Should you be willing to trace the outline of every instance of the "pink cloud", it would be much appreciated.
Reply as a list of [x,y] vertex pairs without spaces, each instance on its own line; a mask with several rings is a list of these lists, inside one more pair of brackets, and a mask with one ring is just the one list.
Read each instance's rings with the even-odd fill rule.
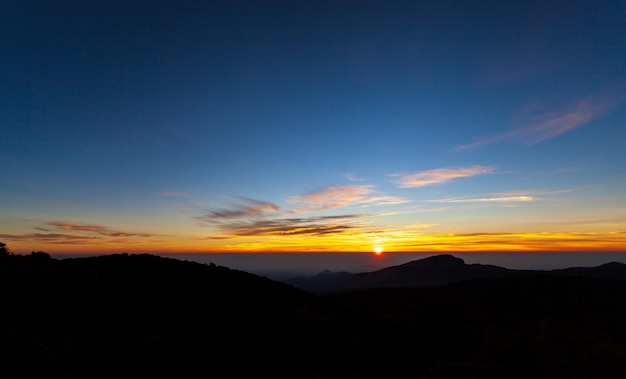
[[453,169],[436,169],[414,173],[402,176],[395,182],[399,187],[406,188],[420,187],[435,184],[441,184],[458,178],[475,176],[476,175],[490,173],[493,171],[493,167],[479,166],[473,166],[471,167],[464,167]]
[[517,196],[510,196],[494,197],[472,198],[450,198],[435,200],[431,200],[428,202],[441,203],[477,203],[484,202],[482,203],[499,202],[507,202],[505,203],[514,202],[530,202],[534,201],[534,197],[526,195],[521,195]]
[[349,206],[356,205],[386,205],[403,203],[408,201],[403,199],[379,194],[374,190],[372,185],[337,185],[324,188],[323,190],[303,195],[289,197],[290,203],[300,204],[293,210],[297,213],[310,212],[314,212]]
[[87,231],[103,231],[107,229],[105,226],[89,224],[85,224],[74,222],[70,222],[57,221],[53,222],[49,222],[48,225],[54,226],[60,229],[68,230]]

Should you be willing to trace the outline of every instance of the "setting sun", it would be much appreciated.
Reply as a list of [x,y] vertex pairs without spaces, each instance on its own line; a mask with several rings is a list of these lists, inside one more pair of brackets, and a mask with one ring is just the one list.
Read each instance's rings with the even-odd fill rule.
[[383,252],[383,248],[379,246],[376,247],[375,246],[373,250],[376,255],[381,255]]

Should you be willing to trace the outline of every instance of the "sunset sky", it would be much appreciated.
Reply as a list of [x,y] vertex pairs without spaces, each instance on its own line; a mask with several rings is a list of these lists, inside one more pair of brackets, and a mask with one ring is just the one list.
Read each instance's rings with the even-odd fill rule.
[[25,1],[0,2],[0,240],[17,254],[40,250],[55,254],[137,252],[258,252],[425,251],[626,251],[626,2],[617,0],[469,1]]

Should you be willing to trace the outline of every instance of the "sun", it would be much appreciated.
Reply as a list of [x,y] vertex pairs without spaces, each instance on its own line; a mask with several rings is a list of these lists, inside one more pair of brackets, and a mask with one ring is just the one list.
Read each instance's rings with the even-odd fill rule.
[[377,246],[373,249],[375,255],[382,255],[383,251],[383,247]]

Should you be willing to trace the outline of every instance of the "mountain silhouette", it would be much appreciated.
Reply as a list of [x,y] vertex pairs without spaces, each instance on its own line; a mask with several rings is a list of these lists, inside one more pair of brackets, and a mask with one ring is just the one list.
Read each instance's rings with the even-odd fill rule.
[[[204,362],[209,354],[212,360],[225,361],[235,352],[244,356],[254,357],[254,352],[264,349],[280,327],[289,327],[294,311],[311,300],[311,295],[285,284],[249,273],[212,264],[208,265],[145,254],[122,254],[57,260],[43,259],[40,253],[24,256],[4,256],[0,261],[0,377],[17,378],[45,378],[50,377],[77,378],[128,378],[168,374],[175,377],[198,366],[192,362]],[[263,369],[263,362],[257,362],[256,369]]]
[[588,277],[605,278],[626,279],[626,264],[615,262],[611,262],[594,267],[575,267],[560,269],[549,271],[550,274],[561,276],[577,276]]
[[307,291],[317,293],[343,292],[384,287],[423,287],[444,285],[471,279],[485,279],[508,278],[541,275],[576,276],[626,279],[626,265],[614,262],[591,268],[571,268],[547,271],[543,270],[515,270],[492,265],[478,264],[466,264],[463,259],[454,256],[450,254],[441,254],[378,270],[373,272],[359,273],[350,273],[346,272],[332,273],[327,270],[315,276],[293,277],[282,281]]
[[626,378],[626,280],[614,279],[623,275],[625,265],[610,263],[594,268],[573,268],[549,272],[509,270],[494,266],[467,263],[451,255],[436,256],[369,273],[356,274],[323,272],[318,275],[354,289],[320,295],[257,275],[212,264],[203,264],[144,254],[134,255],[124,254],[56,260],[41,251],[27,256],[0,256],[0,378],[62,378],[213,377],[224,378],[513,378]]

